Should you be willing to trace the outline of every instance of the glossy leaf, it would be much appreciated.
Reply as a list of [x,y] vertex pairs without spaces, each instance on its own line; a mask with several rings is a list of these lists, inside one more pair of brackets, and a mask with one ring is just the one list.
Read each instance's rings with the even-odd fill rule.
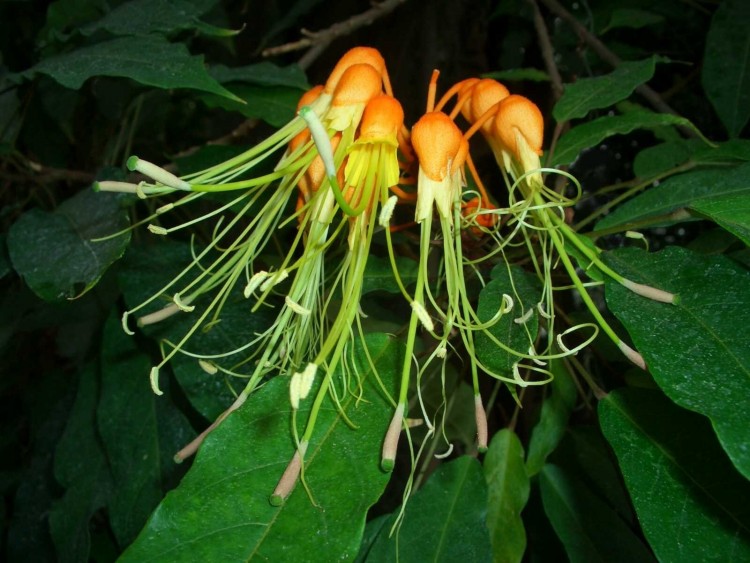
[[707,37],[701,78],[703,87],[717,114],[729,133],[730,137],[738,137],[750,118],[750,36],[747,32],[750,21],[750,4],[744,0],[723,0],[713,16]]
[[701,256],[679,247],[669,247],[661,252],[650,254],[634,248],[623,249],[607,254],[607,261],[615,270],[632,279],[678,294],[679,302],[675,305],[660,303],[638,296],[618,284],[608,283],[606,294],[609,307],[625,326],[636,347],[642,354],[655,380],[668,396],[679,405],[710,417],[721,444],[740,471],[750,478],[750,451],[747,446],[750,421],[750,326],[745,316],[750,302],[750,272],[723,256]]
[[668,171],[686,162],[691,157],[691,151],[687,143],[680,140],[678,141],[667,142],[641,150],[636,156],[633,162],[633,172],[637,178],[650,178]]
[[[272,507],[268,500],[295,449],[291,434],[288,377],[275,377],[209,436],[199,452],[193,466],[178,488],[170,493],[156,510],[136,541],[124,554],[120,561],[144,561],[247,560],[254,557],[275,560],[307,560],[312,552],[321,560],[355,557],[359,548],[368,509],[382,493],[389,476],[379,469],[381,442],[393,409],[382,396],[366,357],[358,343],[355,362],[364,386],[365,401],[359,402],[354,394],[340,397],[342,411],[358,426],[356,430],[349,428],[329,399],[324,402],[305,459],[305,478],[314,502],[300,483],[282,507]],[[384,335],[367,336],[369,352],[380,377],[391,392],[400,357],[400,347]],[[307,419],[311,397],[301,405],[297,415],[297,424]]]
[[65,491],[61,499],[54,504],[49,516],[50,532],[57,551],[59,561],[72,563],[88,560],[90,547],[89,522],[94,512],[105,505],[111,492],[111,479],[103,449],[96,432],[95,416],[99,385],[96,369],[90,366],[82,371],[76,398],[68,423],[55,451],[55,477]]
[[38,296],[46,300],[60,300],[78,297],[93,287],[111,264],[122,256],[130,240],[130,233],[106,241],[92,242],[94,238],[107,235],[127,227],[128,219],[125,211],[120,208],[117,197],[85,190],[58,206],[56,210],[50,213],[37,209],[32,209],[21,216],[10,229],[7,241],[10,257],[15,269]]
[[[395,280],[390,260],[386,257],[381,257],[373,255],[368,258],[362,286],[362,295],[378,290],[387,291],[391,293],[401,293]],[[418,265],[416,261],[405,257],[397,256],[396,263],[399,275],[404,285],[407,287],[416,281],[417,275]]]
[[187,0],[130,0],[107,11],[104,17],[81,28],[81,33],[91,35],[97,32],[105,31],[113,35],[142,35],[162,33],[166,34],[186,30],[200,31],[209,35],[230,35],[237,32],[219,29],[202,22],[198,19],[217,2],[213,1],[207,2],[194,2]]
[[652,217],[670,213],[682,207],[693,205],[700,200],[732,195],[746,197],[750,194],[750,162],[737,167],[693,171],[672,177],[628,201],[597,223],[596,228],[598,230],[629,224]]
[[241,103],[240,99],[222,86],[207,73],[202,56],[192,56],[184,44],[168,42],[162,35],[145,35],[116,38],[45,59],[22,75],[27,78],[40,74],[48,75],[67,88],[79,90],[86,80],[95,76],[125,77],[145,85],[164,89],[183,88],[212,93]]
[[[514,350],[524,354],[528,353],[530,344],[536,337],[538,329],[538,312],[536,305],[541,301],[541,289],[536,277],[515,266],[509,268],[504,264],[500,264],[493,272],[493,279],[481,290],[477,312],[482,321],[486,322],[493,318],[503,305],[503,294],[509,295],[514,301],[513,309],[501,317],[489,330],[495,338]],[[488,368],[503,374],[511,374],[513,365],[520,360],[517,356],[501,348],[484,334],[478,333],[475,338],[475,345],[477,356]],[[515,319],[522,318],[530,308],[534,311],[525,323],[516,323]]]
[[746,503],[750,493],[750,484],[738,473],[719,446],[706,419],[676,406],[659,392],[636,389],[621,389],[611,393],[599,404],[599,416],[604,433],[617,455],[623,475],[644,532],[660,561],[745,561],[750,559],[750,523]]
[[229,83],[238,83],[242,82],[259,86],[284,86],[301,90],[306,90],[310,88],[307,78],[303,70],[298,65],[292,65],[281,67],[266,61],[260,63],[239,67],[227,67],[223,65],[216,65],[211,67],[210,72],[213,77],[222,84]]
[[691,204],[689,208],[709,218],[744,241],[748,245],[750,245],[750,194],[733,194],[703,199]]
[[664,16],[653,12],[635,8],[619,8],[613,10],[608,23],[602,31],[602,34],[613,29],[620,29],[624,28],[631,29],[639,29],[660,23],[664,20]]
[[654,560],[648,550],[630,528],[611,507],[589,489],[584,481],[555,465],[547,464],[540,473],[540,482],[543,505],[557,535],[564,545],[568,557],[572,563],[617,562],[629,563],[634,561],[645,562]]
[[276,127],[281,127],[295,117],[297,104],[304,91],[294,88],[282,86],[273,86],[263,87],[234,82],[230,86],[233,92],[237,95],[237,99],[231,99],[225,96],[209,95],[202,95],[201,100],[209,107],[219,107],[232,112],[238,112],[249,118],[259,118]]
[[560,138],[552,160],[554,166],[566,165],[572,163],[581,152],[597,145],[605,139],[613,135],[629,133],[638,129],[653,129],[664,126],[683,126],[695,129],[691,122],[684,118],[670,114],[654,113],[642,110],[636,110],[622,115],[606,116],[576,126]]
[[523,447],[517,435],[509,429],[504,429],[493,436],[484,460],[484,470],[488,493],[487,525],[491,539],[494,562],[521,562],[526,548],[526,535],[521,515],[529,496],[530,486],[525,464]]
[[480,464],[475,458],[464,456],[440,466],[430,477],[421,489],[415,493],[406,506],[404,519],[400,528],[392,537],[388,537],[396,516],[392,515],[390,520],[385,524],[368,554],[366,562],[388,562],[397,560],[403,563],[431,561],[470,561],[475,562],[492,561],[490,541],[485,520],[487,513],[487,491]]
[[629,97],[637,87],[647,82],[653,77],[657,63],[667,60],[662,57],[653,56],[641,61],[624,62],[612,72],[608,74],[591,78],[583,78],[573,83],[566,84],[563,95],[556,104],[553,110],[553,116],[558,123],[584,117],[592,110],[609,107]]
[[148,380],[150,359],[138,351],[133,338],[123,332],[118,318],[111,315],[105,326],[101,358],[103,363],[101,396],[97,410],[97,422],[112,473],[114,490],[107,508],[112,529],[120,545],[125,547],[133,540],[165,493],[163,486],[167,476],[175,473],[176,467],[172,460],[173,454],[192,439],[195,434],[184,417],[172,403],[169,396],[157,397],[151,390]]
[[542,405],[539,421],[533,429],[529,443],[526,464],[526,470],[530,476],[536,475],[542,468],[548,455],[556,448],[562,438],[567,427],[568,421],[575,404],[577,396],[577,390],[571,374],[566,370],[562,360],[550,361],[550,370],[555,377],[547,387],[549,392]]

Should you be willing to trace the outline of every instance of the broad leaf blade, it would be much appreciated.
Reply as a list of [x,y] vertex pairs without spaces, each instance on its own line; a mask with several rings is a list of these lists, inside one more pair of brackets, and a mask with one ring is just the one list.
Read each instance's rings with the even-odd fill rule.
[[746,503],[750,495],[750,485],[734,468],[716,442],[710,427],[704,418],[679,408],[657,392],[637,389],[623,389],[612,392],[599,404],[599,416],[604,433],[615,452],[644,532],[658,558],[663,561],[745,561],[750,559],[750,523]]
[[750,452],[747,447],[750,417],[750,327],[746,315],[750,302],[750,273],[734,262],[722,256],[701,256],[679,247],[670,247],[660,252],[651,254],[634,248],[622,249],[606,255],[609,265],[628,278],[679,294],[679,303],[675,305],[660,303],[638,296],[616,283],[608,283],[606,294],[609,307],[627,329],[636,347],[642,354],[655,380],[668,396],[679,405],[709,417],[724,448],[740,471],[750,478]]
[[589,489],[584,482],[577,477],[554,465],[547,464],[540,473],[541,494],[545,510],[572,563],[617,562],[629,563],[634,561],[645,562],[654,560],[649,552],[634,533],[615,511]]
[[[351,395],[340,398],[343,411],[359,428],[350,429],[330,402],[323,404],[305,460],[306,481],[317,505],[313,504],[300,483],[282,507],[272,507],[268,500],[294,450],[291,434],[288,378],[276,377],[249,398],[245,405],[225,420],[203,445],[193,466],[178,488],[167,495],[135,542],[124,554],[121,561],[244,561],[255,557],[272,560],[305,561],[313,554],[322,560],[354,557],[359,549],[367,510],[380,496],[389,476],[379,470],[380,447],[392,410],[376,387],[372,370],[361,348],[357,345],[356,364],[364,386],[364,402]],[[367,339],[370,354],[387,389],[393,386],[400,355],[399,347],[385,335],[370,335]],[[307,419],[310,399],[302,405],[297,415],[298,424]],[[314,536],[310,536],[310,529],[320,531]]]
[[680,208],[693,205],[700,200],[732,195],[746,197],[750,196],[750,162],[737,167],[726,169],[702,170],[685,173],[668,179],[659,185],[628,201],[597,223],[596,229],[600,230],[633,223],[651,217],[667,214]]
[[702,77],[703,87],[716,112],[729,133],[730,137],[738,137],[750,118],[750,35],[746,32],[750,26],[750,4],[745,0],[723,0],[714,14],[706,41]]
[[298,89],[284,86],[256,86],[243,83],[231,83],[230,87],[237,97],[232,99],[225,96],[205,94],[199,97],[208,107],[219,107],[232,112],[238,112],[246,117],[262,119],[274,127],[281,127],[294,118],[298,101],[302,95],[303,91]]
[[484,460],[484,470],[488,491],[487,526],[489,530],[493,553],[493,562],[521,562],[526,548],[526,535],[521,515],[529,496],[530,485],[524,462],[523,447],[517,435],[509,429],[503,429],[493,437]]
[[392,515],[391,520],[385,524],[368,554],[366,561],[371,562],[399,561],[403,563],[431,561],[465,561],[480,562],[492,560],[490,542],[485,521],[487,510],[487,491],[479,462],[474,458],[464,456],[439,467],[407,504],[403,521],[399,532],[400,542],[395,535],[387,537],[396,515]]
[[169,397],[156,397],[148,384],[149,358],[139,352],[132,338],[123,332],[119,319],[111,315],[105,326],[102,350],[102,365],[107,366],[102,372],[101,396],[97,410],[97,422],[112,473],[114,488],[112,497],[108,505],[110,524],[119,544],[124,547],[131,543],[165,493],[162,485],[177,468],[172,461],[173,454],[192,439],[194,434],[187,421],[171,402]]
[[37,74],[48,75],[67,88],[79,89],[87,79],[96,76],[125,77],[145,85],[165,89],[186,88],[215,94],[241,103],[240,99],[222,86],[207,73],[202,56],[192,56],[184,44],[168,42],[163,36],[148,35],[120,37],[45,59],[23,74],[28,78]]
[[130,232],[106,241],[92,242],[94,238],[105,236],[127,227],[128,223],[127,214],[120,207],[116,197],[85,190],[63,203],[51,214],[34,208],[22,215],[10,229],[7,242],[10,256],[14,267],[34,292],[43,299],[53,301],[78,297],[93,287],[111,264],[122,256],[130,240]]
[[626,134],[638,129],[653,129],[663,126],[683,126],[695,129],[691,122],[684,118],[670,114],[656,113],[641,110],[637,110],[621,115],[603,117],[577,126],[572,129],[561,138],[554,153],[552,162],[555,167],[572,163],[582,151],[595,146],[608,137],[618,134]]
[[750,245],[750,192],[743,194],[731,194],[703,199],[690,205],[691,209],[709,218],[744,241],[748,245]]
[[663,57],[654,56],[641,61],[624,62],[609,74],[592,78],[584,78],[570,84],[566,84],[564,93],[553,109],[553,116],[558,123],[574,119],[585,117],[591,110],[609,107],[629,97],[637,87],[651,79],[655,71],[656,63],[664,61]]

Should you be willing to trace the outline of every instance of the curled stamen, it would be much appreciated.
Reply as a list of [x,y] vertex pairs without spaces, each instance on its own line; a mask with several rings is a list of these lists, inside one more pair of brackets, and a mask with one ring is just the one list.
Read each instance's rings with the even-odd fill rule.
[[502,314],[506,314],[512,310],[514,306],[514,302],[511,296],[507,294],[503,294],[502,298],[501,311]]
[[558,346],[564,353],[568,354],[577,355],[578,351],[579,350],[572,350],[567,347],[562,340],[563,334],[557,334],[556,339]]
[[384,228],[388,228],[390,224],[390,220],[393,214],[396,205],[398,201],[398,197],[392,194],[383,205],[379,217],[379,225]]
[[535,349],[533,343],[529,348],[527,352],[533,362],[538,365],[542,366],[546,366],[547,362],[539,359],[536,357],[537,353]]
[[311,311],[294,301],[287,295],[285,298],[285,302],[288,307],[293,311],[298,314],[302,316],[309,316],[311,313]]
[[447,348],[445,344],[446,343],[441,343],[436,350],[435,354],[437,358],[443,359],[446,357],[447,353]]
[[245,298],[249,298],[261,285],[269,277],[269,273],[265,269],[254,274],[250,279],[244,290],[243,294]]
[[265,280],[260,286],[261,291],[266,291],[270,287],[277,285],[286,279],[289,275],[287,270],[281,270],[273,275],[269,275],[268,279]]
[[429,332],[434,332],[434,324],[429,314],[425,308],[422,304],[416,301],[412,301],[410,306],[419,319],[423,327]]
[[440,454],[434,454],[435,459],[444,459],[448,457],[452,454],[454,447],[452,443],[449,443],[446,451]]
[[290,404],[294,410],[298,410],[301,392],[300,391],[302,374],[300,372],[296,372],[292,375],[289,387]]
[[202,370],[210,375],[215,375],[218,371],[218,367],[212,362],[206,360],[200,359],[198,363]]
[[195,306],[193,306],[188,303],[183,302],[179,294],[180,293],[175,293],[173,297],[173,302],[181,311],[186,312],[191,312],[195,310]]
[[151,233],[158,235],[167,235],[169,231],[165,228],[160,226],[149,224],[147,228]]
[[522,316],[515,319],[514,318],[514,323],[519,324],[524,324],[530,319],[532,315],[534,310],[531,306]]
[[191,187],[188,183],[162,168],[148,161],[141,159],[136,156],[131,156],[126,163],[129,170],[139,172],[166,186],[180,190],[191,191]]
[[314,380],[318,367],[315,363],[308,363],[301,375],[300,386],[300,399],[305,399],[308,395],[312,387]]
[[175,207],[173,203],[169,203],[167,204],[162,206],[156,209],[156,213],[158,214],[162,214],[171,211]]
[[537,309],[539,313],[542,317],[546,319],[550,319],[551,315],[547,313],[544,307],[543,306],[543,302],[539,302],[538,304],[537,302]]
[[121,318],[121,324],[124,332],[132,337],[135,333],[128,327],[128,322],[129,312],[124,312]]
[[150,371],[150,382],[152,390],[155,394],[159,396],[163,395],[163,391],[160,390],[158,381],[159,375],[159,370],[158,366],[154,366]]

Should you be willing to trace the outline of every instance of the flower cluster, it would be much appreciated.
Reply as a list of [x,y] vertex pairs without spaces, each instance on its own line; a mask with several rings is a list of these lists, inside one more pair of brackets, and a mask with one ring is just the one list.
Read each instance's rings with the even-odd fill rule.
[[[598,325],[588,324],[557,333],[552,271],[559,259],[599,325],[636,364],[643,366],[643,359],[617,336],[596,308],[568,255],[570,248],[605,275],[650,298],[673,302],[673,295],[629,281],[607,267],[599,257],[599,250],[583,241],[565,221],[565,208],[576,201],[545,186],[545,174],[561,172],[541,167],[545,118],[534,103],[491,79],[467,79],[451,87],[436,104],[437,70],[432,77],[425,114],[408,131],[401,106],[393,94],[384,59],[374,48],[358,47],[343,55],[325,84],[311,89],[300,100],[297,117],[267,139],[237,157],[197,173],[180,177],[134,156],[127,166],[152,180],[136,184],[100,182],[98,189],[131,192],[145,199],[172,193],[183,195],[144,220],[155,235],[166,235],[202,221],[216,220],[211,239],[183,271],[139,305],[123,314],[123,329],[132,334],[129,318],[168,295],[168,305],[137,318],[138,326],[155,323],[175,314],[195,314],[195,321],[178,342],[169,344],[160,363],[151,369],[151,387],[159,395],[159,369],[178,353],[195,357],[208,372],[248,370],[246,388],[215,422],[175,456],[179,461],[195,452],[205,437],[270,376],[287,376],[297,447],[270,500],[276,505],[289,495],[299,477],[321,405],[328,397],[338,406],[339,397],[358,388],[356,369],[335,369],[347,360],[354,336],[362,332],[359,314],[365,270],[376,230],[383,232],[396,283],[411,308],[396,409],[383,441],[382,467],[393,468],[399,437],[406,425],[415,369],[417,382],[430,364],[444,361],[458,341],[469,359],[473,386],[479,450],[487,447],[487,422],[479,388],[479,376],[486,373],[511,387],[546,384],[553,375],[544,367],[548,360],[574,354],[595,337]],[[502,295],[501,307],[489,321],[480,319],[464,276],[476,274],[478,261],[505,257],[508,248],[526,248],[543,287],[543,300],[525,309],[510,295]],[[191,336],[216,324],[229,295],[238,286],[255,310],[268,302],[271,294],[284,296],[271,326],[238,348],[200,356],[189,349]],[[396,266],[391,238],[391,219],[397,204],[415,205],[414,220],[420,231],[416,284],[404,286]],[[507,207],[498,207],[477,172],[470,154],[470,140],[478,131],[491,149],[506,185]],[[529,334],[527,349],[517,351],[491,333],[492,326],[509,313],[522,325],[535,310],[546,320],[544,343]],[[155,222],[162,216],[211,192],[230,192],[237,195],[202,217],[166,229]],[[517,358],[510,373],[494,373],[475,353],[474,340],[480,333]],[[256,266],[278,227],[297,225],[293,241],[275,268],[260,269]],[[487,251],[479,260],[465,257],[464,240],[467,235],[486,242]],[[433,339],[432,351],[415,367],[413,359],[418,332]],[[593,327],[593,335],[574,348],[567,347],[562,337],[582,327]],[[320,380],[301,433],[297,432],[296,413],[314,387]],[[283,153],[270,173],[252,176],[257,166],[279,152]],[[230,369],[216,361],[241,355],[243,359]],[[429,433],[435,428],[418,396]],[[466,125],[463,131],[456,121],[460,114]],[[440,263],[438,276],[429,266]]]

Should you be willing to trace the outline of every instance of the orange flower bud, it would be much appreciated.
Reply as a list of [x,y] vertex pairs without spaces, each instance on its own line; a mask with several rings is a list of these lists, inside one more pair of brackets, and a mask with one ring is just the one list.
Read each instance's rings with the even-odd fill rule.
[[385,74],[385,62],[382,56],[377,49],[366,47],[355,47],[343,55],[338,62],[331,73],[326,83],[324,91],[328,94],[333,94],[346,70],[356,64],[366,64],[374,68],[381,79]]
[[365,108],[360,126],[360,133],[357,141],[368,142],[387,142],[397,146],[397,135],[403,123],[404,115],[401,105],[395,98],[387,95],[380,95],[371,99]]
[[[480,213],[484,210],[493,210],[497,208],[486,200],[482,200],[482,208],[479,207],[480,201],[479,197],[475,197],[462,203],[462,215],[467,216],[473,215],[473,220],[478,226],[490,229],[497,225],[499,219],[499,215],[492,213]],[[483,234],[482,230],[476,227],[472,227],[472,233],[479,237]]]
[[[463,104],[462,113],[466,119],[472,123],[479,119],[486,112],[493,106],[509,96],[509,92],[507,88],[495,80],[491,79],[481,79],[472,87],[471,96],[468,104]],[[481,127],[487,132],[490,126],[486,124]]]
[[318,85],[313,87],[304,93],[300,99],[297,105],[297,112],[304,106],[312,104],[320,96],[323,91],[323,85]]
[[516,139],[516,130],[522,135],[531,150],[538,155],[542,155],[542,149],[544,129],[544,119],[541,112],[537,106],[527,98],[517,95],[511,95],[500,102],[496,116],[493,122],[492,135],[500,141],[505,149],[517,158],[521,159],[521,152]]
[[381,93],[382,89],[381,82],[381,76],[375,68],[368,64],[354,64],[347,68],[341,76],[334,92],[331,104],[335,107],[338,106],[347,106],[359,104],[365,104],[373,98]]
[[[310,164],[304,175],[299,182],[299,186],[302,193],[308,198],[313,192],[317,191],[323,181],[326,177],[326,173],[325,166],[321,158],[318,154]],[[341,134],[338,133],[331,138],[332,151],[335,151],[341,139]]]
[[413,147],[418,157],[420,167],[431,180],[440,182],[451,172],[463,165],[469,147],[460,130],[448,116],[441,112],[431,112],[422,116],[412,129],[411,138]]

